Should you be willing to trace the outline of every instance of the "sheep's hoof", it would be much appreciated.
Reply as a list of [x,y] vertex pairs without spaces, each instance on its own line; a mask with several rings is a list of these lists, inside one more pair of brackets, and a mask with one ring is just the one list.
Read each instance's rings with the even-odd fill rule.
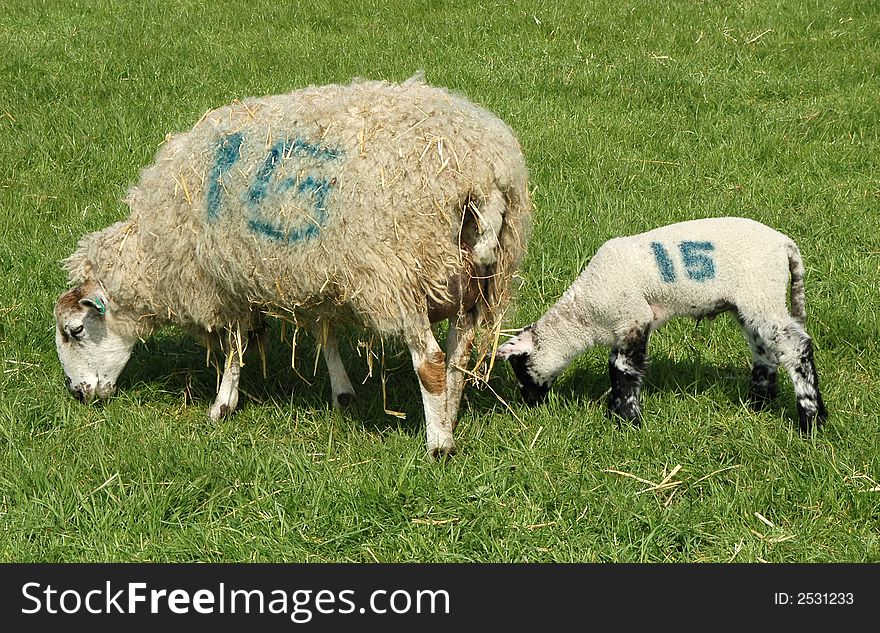
[[336,396],[336,403],[337,407],[341,408],[345,408],[354,402],[355,398],[355,393],[343,392]]
[[224,403],[218,406],[216,405],[212,406],[209,415],[210,419],[216,422],[223,418],[231,416],[234,410],[229,405]]
[[748,406],[752,411],[757,412],[762,412],[771,409],[772,403],[770,399],[762,397],[758,397],[753,394],[747,401]]
[[443,458],[449,458],[456,454],[457,450],[454,444],[451,442],[440,447],[436,447],[429,451],[431,458],[435,460],[439,460]]

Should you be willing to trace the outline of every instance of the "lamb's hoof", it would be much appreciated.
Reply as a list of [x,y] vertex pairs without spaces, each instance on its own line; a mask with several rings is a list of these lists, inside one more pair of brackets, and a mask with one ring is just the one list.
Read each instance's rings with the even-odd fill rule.
[[757,397],[753,395],[748,399],[747,403],[750,409],[755,412],[759,413],[767,410],[771,408],[771,403],[770,399],[762,398]]
[[828,418],[828,413],[824,403],[820,400],[817,405],[805,407],[798,401],[797,405],[799,420],[799,429],[802,434],[808,435],[812,432],[813,428],[817,429],[824,425]]
[[450,441],[438,447],[429,450],[429,454],[433,460],[438,460],[445,458],[449,458],[456,454],[457,450],[453,442]]
[[634,411],[630,410],[626,411],[621,411],[611,409],[613,410],[609,410],[609,417],[620,425],[621,423],[628,424],[634,427],[640,427],[642,423],[642,417],[640,411]]
[[822,417],[815,414],[811,415],[805,415],[801,414],[799,417],[799,432],[803,435],[810,435],[814,428],[818,429],[822,427],[828,416]]
[[775,393],[765,390],[757,390],[753,389],[749,391],[748,404],[753,411],[760,412],[771,408],[771,406],[775,397]]
[[336,404],[338,408],[346,408],[354,402],[355,398],[355,393],[342,392],[336,396]]

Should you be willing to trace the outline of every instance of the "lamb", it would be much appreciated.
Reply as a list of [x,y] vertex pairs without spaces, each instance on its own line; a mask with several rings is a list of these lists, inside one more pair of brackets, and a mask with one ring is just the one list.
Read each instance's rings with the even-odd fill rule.
[[[334,406],[343,406],[355,396],[338,351],[334,328],[341,323],[362,326],[383,337],[399,337],[407,344],[422,392],[428,452],[435,457],[455,454],[453,431],[476,331],[496,329],[509,298],[510,281],[524,253],[530,228],[531,205],[526,164],[514,132],[496,116],[445,89],[431,86],[419,74],[403,83],[357,80],[348,85],[312,86],[281,95],[245,99],[206,113],[190,131],[168,137],[125,200],[132,211],[126,219],[82,238],[75,253],[62,262],[74,287],[60,296],[55,307],[57,351],[71,392],[83,402],[110,397],[136,342],[164,325],[179,325],[225,355],[222,380],[209,416],[215,420],[235,411],[244,352],[266,315],[282,316],[317,333],[329,372]],[[444,355],[430,325],[443,319],[450,322]]]
[[[675,316],[710,317],[732,310],[752,351],[750,396],[757,405],[767,404],[776,394],[778,364],[782,364],[788,372],[795,391],[800,430],[805,433],[824,422],[828,415],[820,393],[811,340],[805,330],[804,266],[798,247],[790,238],[758,222],[742,217],[694,220],[668,225],[637,235],[612,239],[601,246],[579,277],[539,320],[497,348],[496,357],[510,362],[526,404],[535,405],[542,401],[559,374],[580,354],[593,345],[610,346],[609,368],[611,388],[608,404],[612,415],[637,424],[641,423],[640,390],[645,371],[649,335],[666,321]],[[790,290],[791,311],[786,308],[786,293]]]

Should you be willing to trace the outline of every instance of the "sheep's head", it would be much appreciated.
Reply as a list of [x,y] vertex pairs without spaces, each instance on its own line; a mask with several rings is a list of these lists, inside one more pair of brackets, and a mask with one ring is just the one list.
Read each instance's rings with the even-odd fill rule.
[[498,347],[495,358],[509,361],[516,377],[524,401],[530,406],[539,405],[546,397],[554,379],[542,376],[535,370],[533,357],[536,347],[533,325],[527,326],[511,339]]
[[60,295],[54,310],[56,325],[56,348],[71,393],[84,404],[96,399],[105,399],[115,392],[117,379],[127,362],[137,338],[118,322],[109,307],[109,300],[98,284],[92,281],[88,281]]

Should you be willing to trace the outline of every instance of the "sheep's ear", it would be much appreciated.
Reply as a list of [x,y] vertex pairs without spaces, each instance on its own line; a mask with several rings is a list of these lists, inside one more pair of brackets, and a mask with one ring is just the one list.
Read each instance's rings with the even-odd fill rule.
[[100,316],[104,316],[107,309],[107,297],[98,289],[96,289],[80,299],[78,303],[82,307],[93,310]]
[[499,346],[494,357],[501,360],[506,360],[513,356],[531,353],[534,347],[533,333],[530,326],[528,326],[510,340]]

